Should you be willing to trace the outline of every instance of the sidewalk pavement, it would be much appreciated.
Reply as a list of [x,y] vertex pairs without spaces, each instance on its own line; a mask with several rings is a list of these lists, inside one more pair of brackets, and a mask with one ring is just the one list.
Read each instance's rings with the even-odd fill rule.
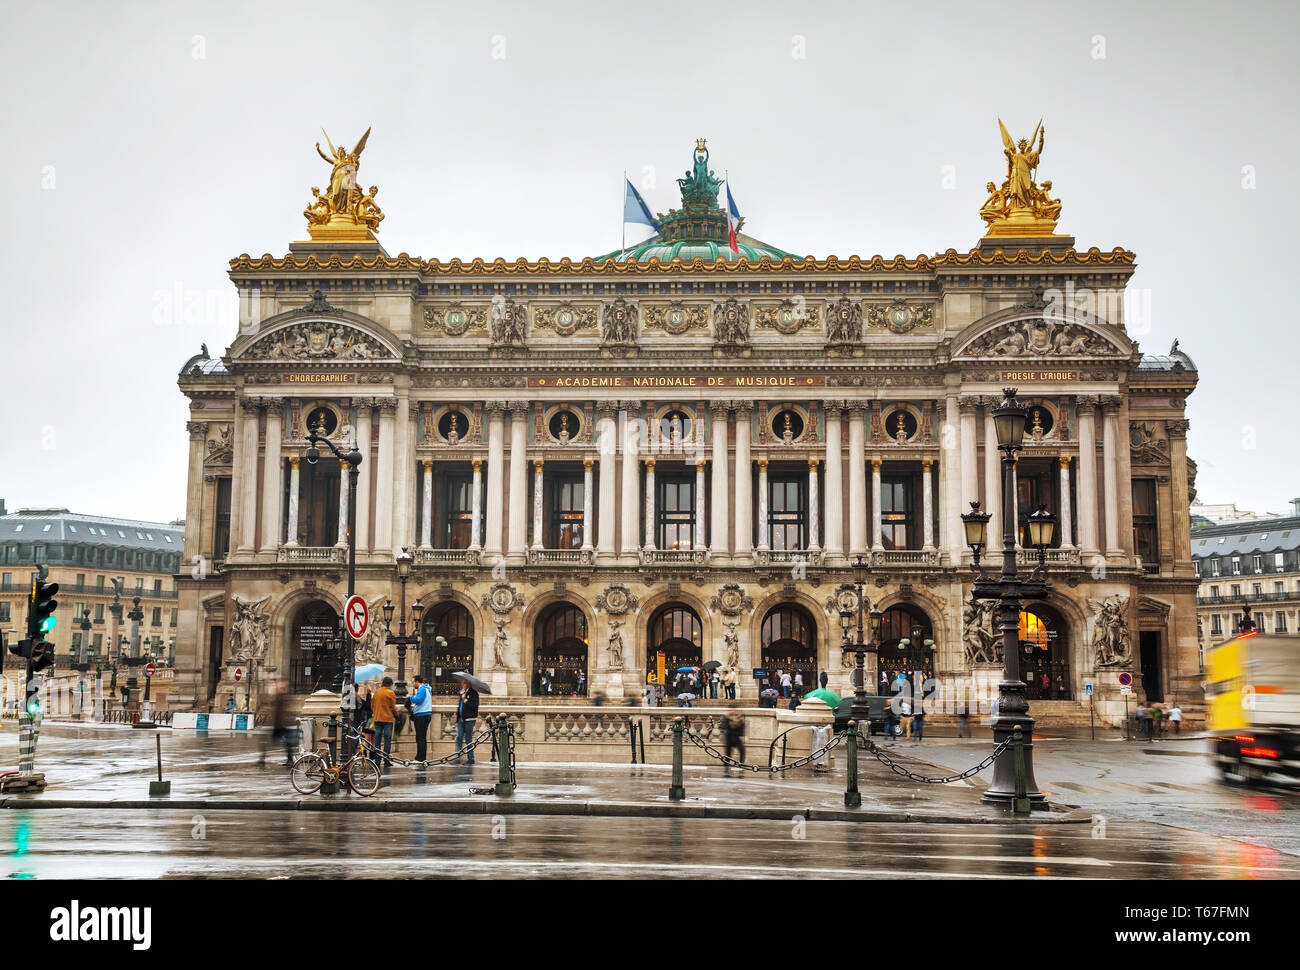
[[[684,767],[685,800],[669,801],[671,766],[592,763],[525,763],[518,765],[514,796],[473,795],[470,787],[491,787],[498,779],[499,766],[485,760],[490,749],[483,745],[477,766],[442,766],[421,770],[395,766],[386,773],[380,790],[368,799],[350,794],[301,796],[291,786],[282,747],[270,746],[269,732],[230,734],[134,730],[124,726],[47,725],[42,730],[37,752],[37,770],[46,774],[45,792],[0,797],[0,807],[11,809],[68,808],[166,808],[189,811],[246,810],[390,811],[448,813],[727,818],[788,820],[797,815],[813,820],[955,823],[998,823],[1016,820],[1006,808],[981,802],[980,795],[992,774],[988,768],[976,783],[922,784],[898,775],[864,752],[860,758],[859,785],[863,806],[851,809],[844,807],[844,746],[833,751],[834,768],[826,773],[800,767],[777,777],[716,765]],[[951,774],[915,759],[923,756],[923,746],[904,743],[883,748],[891,757],[928,776]],[[171,781],[171,796],[148,796],[149,781],[157,779],[155,735],[162,736],[163,778]],[[1054,807],[1032,813],[1032,824],[1088,820],[1089,815]],[[16,761],[16,735],[0,733],[0,763]],[[971,767],[992,751],[987,743],[971,746]],[[263,740],[267,743],[267,767],[257,765]]]

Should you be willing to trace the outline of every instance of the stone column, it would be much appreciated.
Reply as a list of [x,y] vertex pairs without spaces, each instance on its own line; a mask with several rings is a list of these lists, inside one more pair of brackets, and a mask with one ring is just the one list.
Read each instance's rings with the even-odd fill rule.
[[473,474],[472,485],[471,510],[472,521],[471,526],[471,548],[477,550],[481,548],[482,540],[480,522],[482,513],[481,506],[482,472],[481,468],[482,460],[475,457],[472,461],[472,470]]
[[[986,400],[984,428],[984,488],[985,500],[983,509],[991,514],[988,526],[988,553],[1002,552],[1002,495],[1000,453],[997,446],[996,427],[992,412],[993,405]],[[966,505],[962,511],[966,512],[970,506]]]
[[262,501],[262,528],[261,551],[270,552],[273,556],[278,549],[280,536],[283,481],[283,463],[281,457],[281,446],[283,434],[283,403],[268,406],[265,442],[265,462]]
[[371,481],[375,471],[371,443],[371,402],[362,400],[359,404],[357,420],[357,448],[363,457],[359,472],[357,499],[357,528],[356,547],[359,553],[368,552],[371,546],[370,520],[372,512]]
[[695,510],[694,547],[698,551],[706,548],[706,542],[705,529],[706,525],[704,512],[705,504],[705,467],[706,461],[702,456],[696,460]]
[[640,471],[638,455],[640,434],[635,412],[629,407],[624,429],[622,472],[621,531],[620,555],[635,558],[640,545]]
[[1119,547],[1132,563],[1136,554],[1133,531],[1132,475],[1130,420],[1131,414],[1127,400],[1123,396],[1115,399],[1118,405],[1117,419],[1117,471],[1118,475]]
[[[204,500],[206,495],[203,468],[209,423],[205,421],[189,421],[186,425],[190,440],[186,513],[187,521],[193,523],[204,522],[212,517],[205,510]],[[183,564],[196,564],[201,551],[206,556],[203,529],[195,526],[186,530],[183,548]]]
[[751,407],[747,402],[737,410],[736,428],[735,489],[736,502],[735,517],[735,556],[751,557],[753,546],[752,486],[750,453],[751,439]]
[[[1188,478],[1186,436],[1190,424],[1185,420],[1172,420],[1165,422],[1167,436],[1170,444],[1172,519],[1174,566],[1177,575],[1187,575],[1191,570],[1189,482]],[[1267,563],[1268,568],[1272,568],[1272,563]]]
[[818,459],[809,459],[808,463],[809,471],[809,485],[808,489],[809,501],[809,538],[808,551],[817,551],[819,547],[819,512]]
[[645,538],[644,547],[649,550],[655,549],[655,530],[656,508],[655,479],[655,468],[656,462],[654,458],[646,458],[645,463],[646,472],[645,485]]
[[1099,552],[1097,522],[1095,416],[1097,399],[1093,397],[1081,396],[1076,399],[1076,409],[1078,417],[1079,463],[1077,487],[1078,493],[1079,545],[1084,555],[1095,555]]
[[978,468],[976,454],[976,412],[978,400],[967,398],[959,402],[959,426],[962,482],[961,499],[963,512],[969,509],[969,503],[978,499]]
[[385,559],[393,553],[393,513],[391,484],[393,480],[395,464],[394,433],[396,402],[391,399],[381,398],[376,402],[380,412],[379,423],[378,455],[375,482],[375,526],[373,547],[375,552],[384,554]]
[[346,548],[348,541],[349,489],[349,471],[351,466],[345,461],[340,463],[340,484],[337,546]]
[[[421,536],[421,548],[431,548],[432,532],[432,520],[433,462],[430,458],[422,460],[423,470],[422,521]],[[360,507],[357,514],[361,514]]]
[[850,416],[849,465],[849,514],[850,532],[849,555],[854,558],[867,551],[867,528],[866,524],[867,500],[865,473],[865,412],[863,404],[854,402],[849,407]]
[[933,524],[932,471],[932,459],[922,459],[922,475],[923,497],[922,507],[923,517],[923,549],[930,550],[934,549]]
[[544,459],[534,459],[533,518],[533,538],[532,547],[536,549],[544,548],[543,520],[544,492]]
[[712,470],[711,491],[712,518],[708,538],[708,543],[714,557],[724,557],[729,555],[729,498],[730,492],[728,468],[728,429],[729,409],[719,401],[711,405]]
[[1103,473],[1106,541],[1105,548],[1106,556],[1123,555],[1120,540],[1120,524],[1118,482],[1119,461],[1118,448],[1118,399],[1108,398],[1103,401]]
[[503,551],[504,493],[504,406],[494,401],[488,405],[489,418],[488,431],[488,479],[486,495],[486,524],[483,550],[486,557],[499,557]]
[[396,555],[402,548],[413,545],[411,534],[414,505],[408,503],[408,497],[413,497],[415,476],[414,451],[409,402],[404,391],[399,390],[394,413],[394,475],[391,483],[393,524],[392,531],[392,550],[383,550],[386,559],[389,554]]
[[592,459],[584,459],[583,532],[583,538],[582,549],[589,551],[593,548],[592,538],[593,524],[593,488],[594,482],[593,467],[594,463]]
[[842,457],[841,409],[837,401],[827,405],[826,414],[827,433],[825,465],[825,496],[826,500],[825,551],[828,558],[843,557],[843,526]]
[[766,551],[770,548],[770,540],[768,516],[768,507],[769,501],[767,472],[768,462],[767,458],[759,458],[757,462],[759,475],[758,484],[758,549]]
[[882,460],[874,457],[871,461],[872,470],[872,551],[883,551],[882,519],[881,515],[882,497],[881,472]]
[[1067,549],[1073,548],[1073,536],[1071,502],[1070,475],[1070,458],[1066,456],[1059,456],[1060,474],[1060,512],[1059,517],[1061,541],[1061,549]]
[[259,417],[260,407],[258,402],[246,399],[239,402],[242,418],[242,477],[238,479],[240,495],[239,536],[237,552],[241,555],[252,555],[256,541],[257,492]]
[[527,546],[526,527],[527,464],[526,443],[528,407],[524,402],[511,403],[509,507],[509,543],[507,561],[516,564],[522,564],[525,560],[525,551]]
[[[608,404],[600,404],[598,425],[599,441],[599,508],[597,528],[597,549],[598,557],[605,560],[612,559],[616,554],[615,516],[616,506],[615,458],[617,451],[617,409]],[[584,544],[590,544],[590,540],[584,533]]]
[[299,529],[300,458],[292,455],[289,459],[290,469],[290,475],[287,524],[286,531],[286,545],[292,547],[298,546],[297,538]]

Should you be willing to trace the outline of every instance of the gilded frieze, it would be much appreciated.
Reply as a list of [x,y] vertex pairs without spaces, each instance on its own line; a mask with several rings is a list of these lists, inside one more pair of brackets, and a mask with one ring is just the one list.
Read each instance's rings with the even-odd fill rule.
[[755,323],[758,328],[775,330],[784,335],[793,335],[804,329],[817,330],[821,325],[821,308],[817,305],[810,305],[803,297],[796,297],[777,304],[760,305],[755,308]]
[[643,306],[646,329],[661,330],[671,335],[681,335],[693,330],[708,330],[709,306],[701,304],[689,304],[678,301],[668,304],[647,304]]
[[565,302],[557,305],[545,304],[537,306],[534,311],[533,324],[535,331],[551,331],[561,336],[569,336],[582,331],[593,331],[597,330],[598,308],[595,304],[574,304]]
[[469,306],[457,302],[443,305],[431,305],[424,308],[424,330],[454,336],[482,336],[487,334],[487,308],[483,306]]

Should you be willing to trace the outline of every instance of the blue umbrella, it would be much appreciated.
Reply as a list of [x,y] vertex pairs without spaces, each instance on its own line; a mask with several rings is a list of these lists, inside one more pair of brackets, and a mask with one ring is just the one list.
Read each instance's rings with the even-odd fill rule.
[[361,683],[379,676],[386,670],[386,666],[379,663],[372,663],[359,666],[356,668],[354,680],[355,683]]
[[677,669],[677,672],[693,672],[696,668],[689,666],[682,666]]

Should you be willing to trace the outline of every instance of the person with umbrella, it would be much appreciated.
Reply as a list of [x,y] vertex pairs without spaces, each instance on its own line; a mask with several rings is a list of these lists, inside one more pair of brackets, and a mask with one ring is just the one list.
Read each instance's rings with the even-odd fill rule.
[[463,755],[466,759],[466,765],[475,765],[473,741],[474,728],[478,717],[479,693],[491,693],[487,684],[467,672],[459,671],[452,674],[462,682],[457,711],[456,738],[458,763]]

